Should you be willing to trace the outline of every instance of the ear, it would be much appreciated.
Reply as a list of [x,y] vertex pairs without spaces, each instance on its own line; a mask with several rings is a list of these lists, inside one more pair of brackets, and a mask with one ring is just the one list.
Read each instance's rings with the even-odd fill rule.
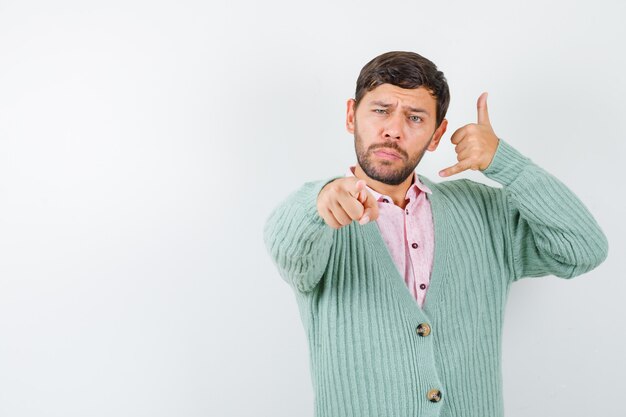
[[356,102],[355,100],[351,98],[352,99],[348,99],[347,103],[346,122],[346,127],[348,132],[352,134],[354,134],[355,128],[354,120],[355,121]]
[[448,123],[446,119],[443,119],[440,125],[435,131],[433,135],[433,137],[430,144],[427,149],[432,152],[433,151],[435,151],[439,144],[442,137],[445,132],[447,127],[447,123]]

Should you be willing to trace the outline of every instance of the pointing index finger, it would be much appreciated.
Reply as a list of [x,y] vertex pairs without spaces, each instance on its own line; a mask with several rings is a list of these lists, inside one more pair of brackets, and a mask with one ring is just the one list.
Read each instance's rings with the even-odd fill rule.
[[362,218],[358,221],[362,225],[370,221],[378,219],[378,204],[376,200],[372,194],[366,191],[366,197],[363,202],[364,212]]
[[360,179],[355,184],[355,189],[356,195],[353,196],[362,203],[364,202],[366,189],[365,191],[365,184],[366,184],[364,180]]

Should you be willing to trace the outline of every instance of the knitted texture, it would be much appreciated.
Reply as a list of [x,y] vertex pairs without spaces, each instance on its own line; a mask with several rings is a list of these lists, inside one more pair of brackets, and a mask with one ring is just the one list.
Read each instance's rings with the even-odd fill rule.
[[[607,257],[608,245],[605,235],[583,204],[565,185],[501,139],[491,164],[483,173],[504,186],[496,188],[465,179],[435,183],[420,175],[419,179],[433,191],[428,197],[431,204],[435,233],[435,254],[429,292],[422,310],[411,296],[388,251],[375,221],[362,226],[355,222],[336,230],[328,227],[317,212],[317,196],[324,185],[340,176],[307,183],[287,197],[269,216],[264,229],[265,244],[281,276],[293,289],[309,344],[310,368],[315,396],[315,417],[487,417],[504,415],[501,369],[501,340],[505,305],[511,283],[520,278],[552,275],[569,278],[585,273],[600,264]],[[433,389],[441,391],[441,401],[430,402],[426,395]],[[430,335],[420,335],[416,329],[430,325]]]

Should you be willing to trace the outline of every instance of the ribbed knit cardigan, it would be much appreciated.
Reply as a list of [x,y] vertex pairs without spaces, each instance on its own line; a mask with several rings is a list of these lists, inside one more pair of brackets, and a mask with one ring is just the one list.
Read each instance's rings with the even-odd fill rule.
[[[270,215],[264,227],[264,240],[282,278],[293,288],[309,344],[310,367],[315,397],[314,410],[315,417],[499,417],[504,415],[501,369],[501,341],[505,304],[511,283],[520,278],[552,275],[569,279],[593,269],[607,257],[607,239],[594,219],[578,198],[562,183],[501,139],[494,158],[483,174],[503,185],[500,189],[464,179],[435,183],[420,175],[420,179],[433,191],[430,199],[435,229],[435,255],[428,296],[422,310],[411,296],[388,251],[375,221],[362,226],[355,221],[339,229],[330,228],[317,213],[317,196],[323,186],[339,176],[306,183],[288,197]],[[441,401],[431,403],[426,394],[433,389],[441,391]],[[425,322],[432,329],[428,336],[418,335],[417,327]]]

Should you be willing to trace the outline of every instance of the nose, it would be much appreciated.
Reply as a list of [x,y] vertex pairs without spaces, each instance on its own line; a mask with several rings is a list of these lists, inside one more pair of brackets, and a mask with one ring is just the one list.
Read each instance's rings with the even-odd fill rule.
[[387,118],[387,122],[384,127],[384,137],[394,139],[400,139],[402,130],[403,118],[401,114],[396,113]]

